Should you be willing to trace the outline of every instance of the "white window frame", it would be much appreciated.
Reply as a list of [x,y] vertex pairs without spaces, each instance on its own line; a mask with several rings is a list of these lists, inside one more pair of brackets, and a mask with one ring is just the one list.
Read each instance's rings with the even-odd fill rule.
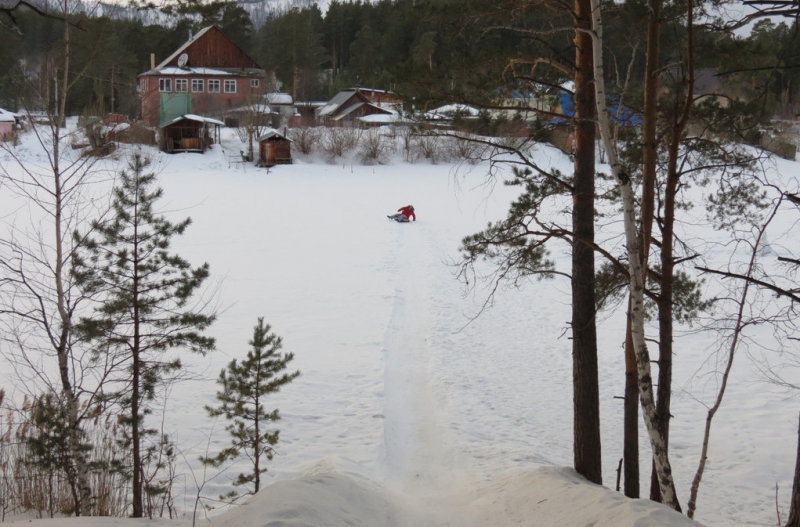
[[253,88],[259,88],[260,84],[260,80],[258,79],[251,79],[250,82],[250,87]]
[[220,93],[220,84],[221,84],[219,79],[209,79],[207,82],[207,89],[208,93]]
[[205,92],[204,91],[204,79],[192,79],[192,83],[191,84],[192,88],[192,92],[197,93]]
[[224,93],[236,93],[237,91],[237,83],[235,79],[226,79],[224,82]]
[[170,78],[159,78],[159,92],[166,93],[168,93],[172,91],[172,79]]
[[188,79],[175,79],[175,92],[188,92]]

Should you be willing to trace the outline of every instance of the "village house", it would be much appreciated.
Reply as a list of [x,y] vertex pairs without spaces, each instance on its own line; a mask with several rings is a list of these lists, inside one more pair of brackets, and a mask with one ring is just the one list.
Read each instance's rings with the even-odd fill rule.
[[152,126],[160,126],[188,114],[200,115],[221,118],[228,110],[259,101],[268,90],[269,75],[257,63],[215,26],[209,26],[200,31],[159,64],[155,66],[155,57],[151,55],[151,70],[138,75],[141,100],[142,119]]
[[297,114],[297,110],[295,106],[295,102],[291,94],[279,92],[272,92],[265,95],[266,100],[274,113],[280,115],[282,121],[286,121],[296,116]]
[[399,98],[390,92],[380,90],[361,88],[353,88],[340,92],[326,104],[316,109],[315,114],[318,120],[326,124],[356,123],[359,118],[371,115],[381,114],[386,115],[397,115],[393,107],[401,102]]

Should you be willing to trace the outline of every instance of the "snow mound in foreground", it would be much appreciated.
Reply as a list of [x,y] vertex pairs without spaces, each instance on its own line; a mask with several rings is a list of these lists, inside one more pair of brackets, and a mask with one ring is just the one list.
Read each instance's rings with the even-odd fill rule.
[[442,527],[451,525],[461,527],[505,527],[525,525],[540,527],[584,526],[601,527],[691,527],[699,524],[664,506],[647,500],[632,500],[605,487],[588,483],[570,468],[546,467],[505,475],[496,482],[477,489],[450,488],[450,494],[422,493],[406,494],[392,493],[356,476],[340,473],[315,474],[277,482],[265,488],[240,508],[212,519],[212,527]]

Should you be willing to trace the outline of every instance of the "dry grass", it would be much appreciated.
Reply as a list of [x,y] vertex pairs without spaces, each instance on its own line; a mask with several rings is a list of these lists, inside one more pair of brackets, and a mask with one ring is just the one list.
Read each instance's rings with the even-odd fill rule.
[[[41,518],[72,514],[74,508],[74,499],[67,475],[68,464],[59,462],[57,455],[44,462],[37,458],[30,446],[30,440],[42,434],[31,417],[35,406],[30,400],[25,400],[20,409],[3,404],[3,393],[0,389],[0,522],[21,514]],[[91,470],[90,479],[93,501],[86,515],[122,517],[130,514],[130,469],[129,456],[124,448],[126,432],[115,416],[105,415],[85,424],[87,441],[94,446],[89,456]],[[172,445],[166,437],[148,448],[148,457],[145,461],[144,474],[148,487],[146,511],[150,517],[164,516],[175,517],[172,489],[175,478],[175,457]]]

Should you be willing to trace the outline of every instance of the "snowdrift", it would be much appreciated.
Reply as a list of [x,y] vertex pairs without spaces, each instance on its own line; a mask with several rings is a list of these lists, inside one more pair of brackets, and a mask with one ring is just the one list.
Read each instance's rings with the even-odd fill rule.
[[524,526],[549,527],[578,526],[607,527],[685,527],[701,525],[662,505],[646,500],[632,500],[605,487],[589,483],[571,469],[563,467],[545,467],[507,474],[494,483],[478,489],[459,488],[439,489],[433,494],[414,496],[388,492],[356,475],[340,473],[311,474],[269,485],[240,508],[212,519],[212,527],[366,527],[421,526],[497,527]]

